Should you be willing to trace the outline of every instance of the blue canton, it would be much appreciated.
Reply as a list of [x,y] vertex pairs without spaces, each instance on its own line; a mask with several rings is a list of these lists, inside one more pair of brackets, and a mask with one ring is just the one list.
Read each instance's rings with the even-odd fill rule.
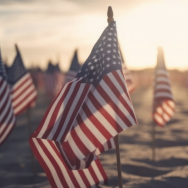
[[82,83],[88,83],[92,84],[96,87],[102,78],[107,74],[115,70],[121,70],[122,68],[122,62],[119,51],[118,40],[117,38],[116,23],[112,21],[104,31],[92,50],[91,54],[90,55],[76,76],[77,77],[83,77]]
[[1,50],[0,52],[0,76],[1,76],[5,79],[7,79],[7,77],[4,65],[2,62],[1,55]]
[[8,74],[8,83],[12,85],[13,85],[28,72],[26,68],[25,68],[20,54],[18,50],[17,53],[17,54],[12,65],[9,69]]

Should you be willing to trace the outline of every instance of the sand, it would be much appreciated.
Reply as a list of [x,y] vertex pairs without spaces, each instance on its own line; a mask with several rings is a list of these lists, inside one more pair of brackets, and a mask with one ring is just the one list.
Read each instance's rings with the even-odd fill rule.
[[[164,128],[156,127],[156,160],[154,163],[151,159],[152,155],[151,144],[152,146],[151,138],[152,122],[151,116],[152,98],[152,88],[147,87],[137,89],[131,96],[137,118],[139,124],[134,126],[123,132],[119,135],[120,145],[121,164],[124,188],[188,188],[188,121],[188,101],[187,99],[188,89],[175,85],[173,88],[174,97],[176,101],[176,113],[172,120]],[[4,144],[0,148],[0,188],[51,188],[43,170],[37,161],[32,162],[32,156],[28,141],[29,135],[30,135],[28,127],[28,111],[18,117],[17,124],[12,133]],[[116,159],[115,150],[113,149],[99,156],[106,172],[109,178],[109,186],[99,186],[105,188],[118,188],[118,183],[116,165]],[[31,110],[32,127],[33,131],[37,128],[49,104],[44,92],[40,91],[36,108]]]

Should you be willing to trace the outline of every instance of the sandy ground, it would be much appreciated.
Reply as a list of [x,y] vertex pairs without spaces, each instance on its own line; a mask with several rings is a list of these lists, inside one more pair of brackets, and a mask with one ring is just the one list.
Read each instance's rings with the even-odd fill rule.
[[[188,97],[187,99],[188,89],[178,86],[174,86],[173,91],[177,106],[175,115],[171,122],[164,128],[156,127],[156,160],[154,163],[151,159],[152,155],[151,148],[152,143],[151,138],[152,123],[151,116],[152,92],[152,88],[141,88],[135,91],[132,95],[132,99],[138,121],[138,125],[132,127],[120,134],[120,151],[121,157],[123,182],[124,188],[188,188],[188,121]],[[32,157],[28,142],[29,134],[27,112],[19,116],[16,127],[8,139],[0,148],[0,188],[51,188],[43,170],[37,161],[32,162]],[[118,183],[116,165],[116,159],[115,150],[111,150],[99,156],[109,179],[109,186],[100,186],[103,188],[118,188]],[[36,108],[31,110],[32,126],[33,131],[37,128],[49,104],[43,92],[40,92],[38,99]]]

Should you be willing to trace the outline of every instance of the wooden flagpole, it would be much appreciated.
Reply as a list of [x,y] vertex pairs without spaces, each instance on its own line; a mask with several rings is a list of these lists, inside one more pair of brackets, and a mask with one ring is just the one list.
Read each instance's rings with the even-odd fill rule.
[[[119,140],[118,135],[114,137],[115,142],[116,146],[116,152],[117,164],[118,176],[119,184],[119,188],[123,188],[122,181],[121,166],[120,156],[119,145]],[[110,23],[114,21],[112,7],[110,6],[109,5],[107,13],[108,19],[107,18],[108,23]]]
[[[29,138],[32,133],[31,117],[31,108],[29,107],[27,111],[28,123],[28,128]],[[35,158],[32,152],[31,151],[32,165],[32,170],[34,175],[36,175],[36,169]]]
[[156,146],[155,135],[155,127],[156,125],[154,121],[153,120],[152,129],[152,160],[155,161],[155,150]]

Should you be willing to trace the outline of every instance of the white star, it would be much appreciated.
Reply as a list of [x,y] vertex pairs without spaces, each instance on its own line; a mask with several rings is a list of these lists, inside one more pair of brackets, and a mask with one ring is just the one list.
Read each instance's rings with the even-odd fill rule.
[[103,48],[101,48],[100,51],[103,51]]
[[113,26],[115,27],[116,25],[114,22]]
[[117,50],[113,49],[114,52],[117,52],[115,51]]
[[99,76],[96,78],[99,79]]
[[94,62],[97,62],[98,60],[99,59],[95,59]]
[[91,66],[91,70],[94,69],[94,66]]
[[109,38],[107,39],[110,41],[113,39]]
[[115,60],[113,63],[114,64],[116,64]]
[[103,54],[103,58],[105,55],[106,54]]
[[111,44],[108,44],[107,47],[111,47]]
[[117,41],[115,38],[114,41]]
[[81,70],[81,68],[79,71],[80,74]]
[[114,56],[113,54],[113,58],[116,58],[115,54]]
[[88,65],[92,64],[93,63],[89,62]]
[[85,70],[86,71],[88,71],[87,67]]
[[99,45],[99,46],[100,47],[102,44]]
[[107,34],[111,36],[112,34],[113,33],[109,33]]
[[103,42],[103,46],[105,43],[107,42]]
[[109,67],[111,65],[107,64],[106,67]]
[[107,37],[103,37],[103,39],[101,40],[103,40]]
[[116,44],[112,44],[115,46],[116,48]]
[[102,63],[104,64],[105,63],[104,59]]
[[93,72],[93,75],[97,74],[95,73],[97,72]]
[[98,53],[98,51],[97,49],[95,53]]
[[108,50],[107,53],[110,53],[112,51]]
[[110,28],[110,30],[115,30],[112,28]]
[[109,57],[105,59],[107,59],[109,62],[110,58]]
[[93,78],[91,78],[90,81],[91,83],[93,80]]

